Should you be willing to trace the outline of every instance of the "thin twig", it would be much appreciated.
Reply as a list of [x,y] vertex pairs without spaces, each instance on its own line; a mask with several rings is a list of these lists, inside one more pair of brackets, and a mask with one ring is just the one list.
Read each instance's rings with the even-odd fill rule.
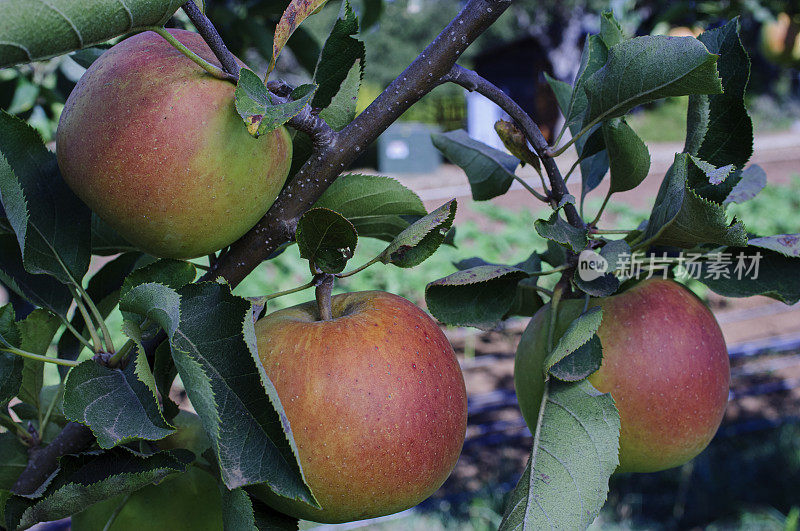
[[[454,64],[449,73],[444,76],[443,80],[455,83],[470,91],[477,92],[496,104],[512,118],[521,129],[540,158],[551,184],[551,197],[557,204],[569,192],[554,160],[547,153],[547,142],[539,128],[532,119],[514,100],[493,84],[473,71]],[[568,204],[563,207],[567,218],[571,225],[584,229],[585,225],[573,204]]]
[[223,70],[232,77],[234,81],[238,81],[240,67],[235,57],[228,49],[215,27],[192,0],[188,0],[182,7],[192,23],[216,56],[222,66]]

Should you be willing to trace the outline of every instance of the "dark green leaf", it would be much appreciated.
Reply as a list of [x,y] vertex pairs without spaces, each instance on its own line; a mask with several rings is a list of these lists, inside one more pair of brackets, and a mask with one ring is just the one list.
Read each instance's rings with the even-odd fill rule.
[[69,420],[87,425],[93,432],[102,448],[110,448],[136,439],[159,440],[175,432],[172,428],[161,416],[156,395],[136,374],[137,363],[131,363],[123,370],[107,368],[89,359],[71,370],[66,381],[64,396],[64,412]]
[[106,41],[114,37],[155,25],[163,25],[180,6],[184,0],[127,0],[123,3],[97,0],[81,2],[63,1],[31,4],[30,0],[6,0],[0,4],[0,33],[3,37],[3,42],[0,46],[0,69],[17,64],[41,60]]
[[409,226],[409,222],[400,217],[409,215],[424,216],[427,212],[421,200],[415,193],[392,178],[373,175],[350,174],[338,177],[313,206],[333,210],[341,214],[352,223],[360,237],[373,237],[390,241]]
[[[314,503],[313,495],[304,483],[291,430],[276,391],[259,361],[255,343],[253,308],[249,301],[231,294],[229,285],[204,282],[186,285],[177,292],[156,284],[146,284],[135,287],[121,302],[121,309],[150,315],[166,332],[169,337],[174,361],[192,404],[200,417],[220,466],[222,479],[229,489],[255,483],[267,483],[271,489],[281,495]],[[140,301],[151,300],[165,305],[159,308],[129,300],[137,294],[137,290],[154,290],[151,297],[141,292],[136,298]],[[180,305],[176,313],[172,303],[177,298]],[[168,290],[173,294],[167,298],[162,290]]]
[[559,107],[565,117],[569,109],[569,104],[572,97],[572,86],[568,83],[552,77],[546,72],[544,74],[545,78],[554,94]]
[[104,256],[113,255],[126,252],[140,252],[138,248],[128,242],[109,225],[93,212],[91,218],[91,236],[92,254]]
[[[739,36],[739,22],[737,18],[720,27],[709,30],[700,35],[698,40],[704,44],[710,52],[719,56],[718,67],[724,93],[709,95],[692,95],[689,99],[687,134],[686,144],[684,150],[717,167],[732,164],[741,169],[753,153],[753,129],[752,122],[745,108],[744,99],[750,72],[750,62]],[[725,198],[723,197],[704,197],[720,202]]]
[[484,329],[492,329],[508,313],[515,298],[518,283],[528,276],[523,270],[507,266],[484,265],[457,272],[428,284],[425,291],[425,298],[428,309],[436,318],[445,323],[453,325],[472,326]]
[[93,47],[86,48],[77,51],[69,55],[69,57],[82,67],[88,69],[110,46],[95,46]]
[[[10,490],[23,470],[26,468],[28,461],[28,447],[22,444],[14,433],[6,432],[0,434],[0,489],[5,490]],[[3,502],[0,498],[0,508]]]
[[520,316],[531,317],[545,304],[539,292],[536,288],[537,281],[536,277],[521,279],[517,285],[514,299],[508,311],[503,317],[503,320],[511,316]]
[[421,218],[397,235],[384,250],[379,257],[380,261],[386,264],[391,263],[399,267],[407,268],[416,266],[432,255],[445,240],[447,235],[451,228],[455,217],[457,205],[456,199],[452,199],[429,214]]
[[256,528],[259,531],[297,531],[299,527],[298,519],[279,512],[253,497],[250,497],[253,508]]
[[586,39],[581,57],[581,62],[576,77],[568,110],[565,114],[567,123],[574,136],[579,131],[581,122],[585,120],[588,105],[588,101],[585,86],[586,82],[599,70],[605,65],[608,59],[608,49],[600,35],[589,35]]
[[[42,309],[36,309],[23,320],[16,323],[20,333],[20,348],[25,351],[40,355],[46,355],[55,334],[61,325],[61,321],[54,314]],[[35,407],[40,408],[39,394],[42,389],[44,374],[44,364],[39,361],[25,359],[22,377],[22,382],[18,396],[23,402],[27,402]]]
[[743,246],[747,244],[747,236],[743,225],[736,221],[728,223],[723,206],[703,199],[687,186],[687,174],[690,161],[688,154],[676,154],[675,160],[661,184],[645,234],[646,241],[663,245],[691,248],[700,243],[712,243],[723,245]]
[[67,284],[79,282],[87,271],[90,257],[90,211],[71,191],[61,177],[55,156],[46,149],[39,134],[26,123],[4,111],[0,111],[0,189],[0,197],[9,221],[17,236],[25,269],[32,274],[47,273]]
[[323,47],[314,75],[314,81],[319,87],[311,105],[320,108],[326,108],[337,93],[354,65],[359,64],[359,80],[363,72],[365,53],[364,43],[352,37],[360,32],[358,20],[350,5],[346,2],[341,17],[337,19]]
[[220,484],[220,490],[222,498],[222,512],[224,531],[252,531],[256,528],[252,502],[245,491],[241,488],[230,490]]
[[196,267],[191,263],[184,261],[169,259],[160,259],[153,263],[135,270],[126,277],[122,283],[120,291],[120,299],[125,297],[136,285],[147,283],[157,283],[174,289],[178,289],[194,281],[196,277]]
[[649,172],[650,164],[650,156],[646,145],[630,127],[622,117],[603,122],[602,129],[604,144],[608,154],[610,169],[610,193],[622,192],[634,189],[643,181]]
[[469,179],[473,200],[487,200],[503,194],[508,190],[514,179],[514,172],[520,161],[514,157],[471,138],[463,129],[444,133],[435,133],[431,135],[433,144],[449,160],[463,169]]
[[338,273],[343,270],[347,262],[353,255],[357,244],[358,236],[355,228],[352,223],[339,213],[329,209],[316,207],[309,210],[301,217],[298,223],[295,236],[300,252],[300,256],[315,264],[324,273]]
[[572,382],[583,380],[595,372],[600,368],[602,360],[602,345],[598,335],[594,334],[589,340],[550,368],[550,374],[561,381]]
[[574,352],[580,347],[587,343],[596,333],[600,326],[603,313],[601,307],[593,307],[588,310],[571,321],[564,332],[560,337],[552,352],[548,353],[544,361],[544,371],[549,372],[552,367]]
[[360,24],[362,31],[369,29],[378,22],[384,10],[384,0],[361,0],[362,7],[361,12]]
[[15,313],[10,303],[0,307],[0,406],[4,405],[12,398],[17,395],[21,385],[24,362],[23,358],[13,353],[4,350],[11,348],[19,348],[21,341],[21,336],[15,321]]
[[535,221],[534,226],[538,234],[544,238],[569,246],[575,252],[579,252],[585,247],[588,242],[587,230],[578,228],[571,225],[559,216],[558,211],[554,211],[547,220],[539,219]]
[[740,177],[740,172],[735,171],[735,166],[732,164],[718,168],[690,154],[691,165],[689,163],[687,181],[689,186],[701,197],[707,200],[717,203],[722,203],[736,184]]
[[339,131],[349,124],[356,116],[358,93],[360,88],[363,75],[363,64],[359,59],[352,67],[342,83],[340,88],[327,107],[320,112],[320,117],[335,131]]
[[703,44],[691,37],[641,36],[619,43],[609,51],[607,63],[586,81],[585,88],[588,101],[588,110],[584,118],[584,124],[621,116],[638,105],[666,97],[693,94],[717,94],[722,92],[721,82],[716,69],[717,56],[709,52]]
[[787,304],[793,304],[800,301],[800,260],[788,257],[767,249],[749,246],[745,248],[728,248],[724,251],[731,254],[731,261],[721,267],[715,266],[713,272],[708,261],[703,264],[703,269],[697,278],[715,292],[726,297],[748,297],[756,295],[764,295],[781,301]]
[[16,496],[10,499],[6,507],[6,523],[9,528],[26,528],[38,522],[56,520],[70,516],[97,502],[119,495],[133,492],[152,483],[159,482],[172,474],[184,472],[194,455],[185,449],[142,455],[121,447],[106,451],[62,456],[59,461],[59,468],[42,495],[32,499]]
[[[600,250],[599,255],[595,251],[587,250],[583,251],[579,257],[578,268],[575,273],[573,279],[576,285],[587,294],[597,297],[603,297],[608,296],[616,292],[620,285],[619,279],[613,273],[621,266],[621,256],[630,257],[631,251],[629,244],[624,240],[608,241]],[[591,268],[594,264],[598,264],[599,270]]]
[[30,274],[24,269],[17,240],[14,235],[6,234],[0,234],[0,282],[23,298],[40,307],[46,308],[59,315],[65,316],[73,300],[68,287],[51,276],[42,274]]

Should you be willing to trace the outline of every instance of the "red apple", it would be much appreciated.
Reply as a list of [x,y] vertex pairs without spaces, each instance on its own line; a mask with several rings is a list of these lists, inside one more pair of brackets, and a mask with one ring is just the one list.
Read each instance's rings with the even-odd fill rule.
[[[712,313],[698,297],[672,280],[648,279],[612,297],[591,300],[590,307],[599,306],[604,310],[598,334],[603,348],[602,367],[587,379],[600,391],[611,394],[619,411],[621,420],[619,472],[654,472],[681,465],[699,454],[708,444],[720,425],[727,401],[730,378],[729,358],[720,328]],[[534,426],[539,412],[543,386],[542,366],[546,352],[546,340],[550,306],[546,305],[533,317],[522,338],[517,352],[515,379],[520,407],[528,425]],[[559,319],[555,334],[556,341],[570,323],[583,309],[583,300],[564,300],[559,306]]]
[[332,298],[332,320],[320,321],[315,301],[272,313],[255,324],[259,355],[266,372],[275,386],[291,426],[305,477],[322,509],[274,495],[264,485],[253,488],[250,492],[280,511],[300,518],[329,523],[343,522],[391,514],[412,507],[431,495],[445,481],[458,459],[465,436],[467,414],[465,382],[451,346],[435,322],[427,314],[402,297],[378,290],[337,295]]
[[[291,162],[291,141],[284,127],[256,139],[249,135],[234,106],[235,84],[212,77],[156,33],[144,32],[122,41],[98,58],[82,77],[66,101],[57,132],[57,158],[65,181],[84,202],[127,240],[154,256],[180,258],[198,257],[216,251],[238,239],[266,213],[284,184]],[[198,34],[181,30],[169,30],[176,38],[207,61],[218,64],[212,52]]]

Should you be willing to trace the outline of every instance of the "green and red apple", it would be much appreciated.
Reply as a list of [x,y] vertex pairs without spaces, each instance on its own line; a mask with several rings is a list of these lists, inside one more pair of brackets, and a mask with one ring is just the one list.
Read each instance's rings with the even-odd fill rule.
[[277,496],[264,486],[250,487],[250,492],[280,511],[300,518],[329,523],[344,522],[390,514],[412,507],[431,495],[445,481],[458,459],[466,433],[467,403],[464,379],[450,343],[435,322],[427,314],[402,297],[376,290],[338,295],[332,298],[332,319],[321,321],[315,301],[275,312],[258,321],[255,328],[260,359],[279,396],[291,427],[305,478],[322,509]]
[[[237,240],[265,214],[282,188],[290,168],[292,147],[288,133],[283,127],[254,139],[234,108],[234,83],[213,77],[154,32],[136,34],[111,48],[91,65],[68,97],[57,131],[57,159],[65,181],[88,206],[130,242],[150,254],[161,257],[192,258],[215,252]],[[169,30],[172,35],[206,61],[218,64],[214,54],[198,34],[181,30]]]
[[[589,306],[603,308],[602,322],[598,331],[603,353],[602,366],[587,379],[599,391],[611,394],[619,411],[621,424],[618,472],[654,472],[681,465],[699,454],[709,443],[720,425],[727,402],[730,379],[729,359],[723,336],[715,317],[702,301],[681,285],[671,280],[649,278],[612,297],[592,299]],[[534,316],[521,338],[515,366],[515,385],[521,410],[529,426],[536,425],[544,385],[543,364],[547,351],[546,347],[550,308],[548,303]],[[584,300],[564,300],[559,304],[558,319],[554,336],[556,340],[583,310]]]

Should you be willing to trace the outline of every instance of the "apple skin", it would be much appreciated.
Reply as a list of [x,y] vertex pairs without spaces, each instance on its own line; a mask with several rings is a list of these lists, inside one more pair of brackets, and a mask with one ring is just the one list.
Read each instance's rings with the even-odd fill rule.
[[[647,279],[614,296],[591,300],[589,307],[600,306],[603,310],[603,319],[598,332],[603,348],[603,361],[600,369],[588,377],[588,381],[602,393],[611,393],[620,414],[621,424],[618,472],[655,472],[681,465],[699,454],[709,443],[720,425],[727,402],[730,379],[729,357],[719,325],[710,310],[693,293],[674,281],[661,279]],[[549,304],[536,313],[522,336],[515,364],[515,385],[521,410],[528,425],[534,426],[538,417],[544,382],[541,368],[545,357]],[[554,337],[561,337],[568,324],[583,311],[584,300],[563,300],[559,306],[559,320]]]
[[[84,74],[68,98],[57,129],[57,159],[65,181],[87,205],[131,243],[155,257],[192,258],[215,252],[238,239],[266,213],[287,179],[293,148],[287,131],[283,127],[256,139],[251,136],[234,108],[234,83],[214,78],[155,33],[148,31],[128,38],[104,53]],[[199,34],[182,30],[169,30],[176,38],[207,61],[219,64]]]
[[320,322],[315,301],[275,312],[258,321],[255,326],[260,359],[279,396],[291,426],[305,478],[322,509],[275,495],[263,485],[247,488],[252,494],[277,510],[296,517],[326,523],[338,523],[391,514],[412,507],[430,496],[447,479],[460,454],[466,432],[467,402],[464,379],[450,343],[433,320],[426,313],[402,297],[379,291],[365,291],[332,296],[332,320]]

